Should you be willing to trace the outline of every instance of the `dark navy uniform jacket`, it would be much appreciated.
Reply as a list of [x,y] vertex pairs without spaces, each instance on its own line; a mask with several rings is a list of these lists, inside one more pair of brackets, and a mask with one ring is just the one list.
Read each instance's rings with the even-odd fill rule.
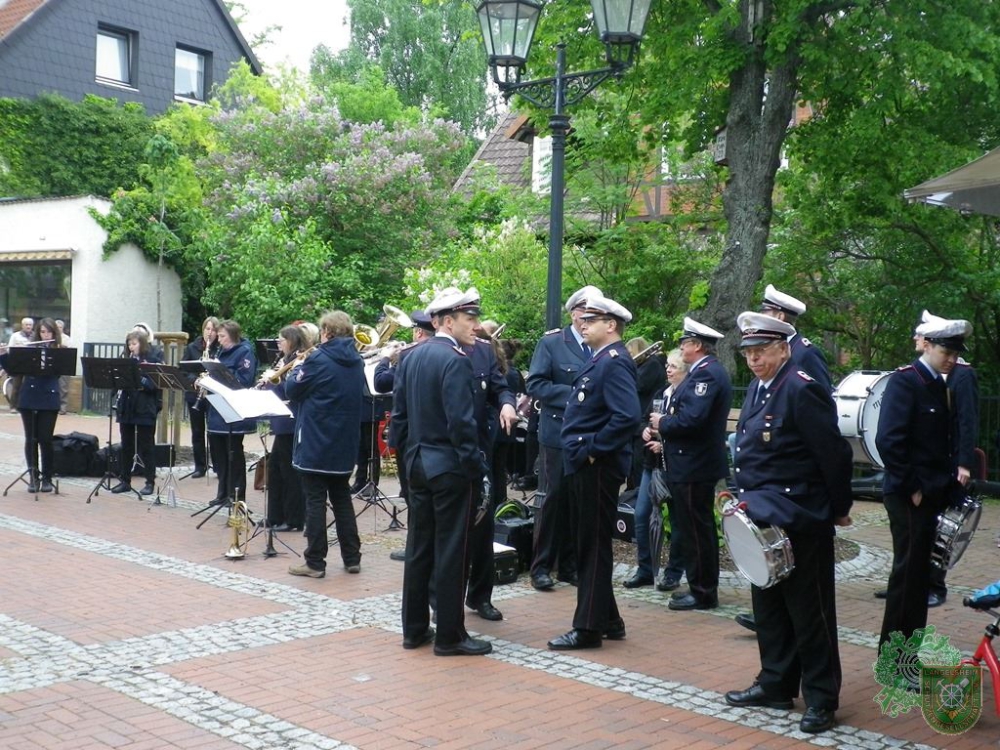
[[537,344],[532,359],[526,384],[528,396],[539,402],[538,440],[541,445],[553,448],[560,448],[564,413],[573,385],[588,359],[582,347],[577,341],[570,325],[562,329],[547,332]]
[[714,482],[728,475],[726,425],[731,402],[731,382],[727,372],[714,355],[708,355],[693,367],[687,376],[675,389],[666,413],[659,422],[659,433],[664,442],[667,481],[677,483]]
[[474,416],[474,399],[472,369],[469,357],[448,337],[436,336],[411,350],[408,356],[400,360],[395,378],[392,424],[398,446],[403,446],[407,474],[412,477],[414,464],[419,461],[428,480],[447,473],[459,474],[471,481],[480,481],[487,471],[487,465],[479,450],[477,427]]
[[791,361],[797,368],[805,371],[830,392],[834,389],[825,357],[817,347],[797,333],[789,341],[791,353]]
[[[193,360],[201,360],[205,350],[206,342],[202,336],[198,336],[195,340],[187,345],[184,350],[182,359],[186,361]],[[194,404],[198,399],[199,395],[197,391],[185,391],[184,394],[186,403],[190,406]],[[211,359],[216,359],[220,348],[217,341],[209,348],[209,355]],[[183,374],[188,381],[193,384],[197,378],[198,373],[190,373],[185,371]]]
[[574,385],[565,410],[561,435],[565,474],[575,473],[586,465],[590,457],[606,462],[623,478],[631,468],[632,442],[636,426],[642,419],[637,390],[637,374],[636,367],[624,344],[619,341],[609,345],[597,353],[581,371]]
[[[218,360],[225,365],[245,389],[252,387],[255,382],[256,360],[250,341],[243,339],[227,350],[219,349]],[[228,433],[231,429],[232,434],[246,434],[256,432],[256,419],[247,419],[228,426],[216,409],[210,408],[207,422],[209,433]]]
[[833,519],[848,515],[851,505],[852,449],[839,431],[835,404],[828,389],[792,362],[787,362],[776,374],[769,387],[763,403],[755,403],[759,381],[755,379],[750,383],[736,430],[735,478],[740,500],[747,503],[747,513],[753,520],[796,531],[829,535],[833,533]]
[[978,441],[979,419],[979,399],[977,378],[974,369],[966,363],[957,363],[947,379],[946,384],[951,393],[951,409],[953,417],[954,438],[953,443],[954,467],[962,466],[971,470],[975,479],[978,465],[975,450]]
[[498,412],[503,405],[508,404],[512,407],[516,407],[516,398],[509,388],[506,378],[500,370],[499,363],[491,343],[478,338],[473,345],[461,347],[469,357],[472,367],[475,398],[474,413],[478,431],[479,449],[489,458],[492,454],[494,437],[499,428],[498,423]]
[[953,479],[951,427],[946,384],[940,376],[934,377],[920,361],[916,361],[895,371],[889,376],[881,403],[876,442],[879,453],[885,465],[883,494],[892,494],[908,498],[919,489],[925,494],[945,495],[957,482]]
[[[396,376],[405,357],[418,346],[426,341],[425,340],[407,345],[400,350],[396,366],[392,367],[388,357],[382,358],[376,368],[373,379],[376,390],[380,393],[388,394],[394,391],[396,380]],[[402,446],[398,441],[398,435],[396,427],[390,418],[387,443],[392,449],[398,449]]]
[[293,448],[293,466],[303,472],[322,474],[348,475],[353,471],[359,447],[364,372],[362,359],[356,350],[353,338],[339,337],[322,343],[296,368],[289,373],[284,385],[288,399],[297,404]]
[[[276,436],[281,435],[290,435],[294,434],[295,426],[294,414],[297,408],[297,403],[293,402],[288,405],[293,414],[293,417],[283,416],[270,417],[270,425],[271,433]],[[283,401],[287,401],[288,399],[285,389],[285,379],[283,378],[278,384],[268,383],[264,386],[265,390],[273,391],[277,397]],[[285,365],[298,355],[294,353],[291,358],[284,358],[279,362],[278,367]]]
[[[140,388],[133,390],[121,390],[119,398],[116,421],[121,424],[132,425],[153,426],[156,422],[157,416],[162,406],[162,392],[148,375],[142,374],[140,381]],[[163,359],[151,350],[140,362],[149,363],[160,363]]]

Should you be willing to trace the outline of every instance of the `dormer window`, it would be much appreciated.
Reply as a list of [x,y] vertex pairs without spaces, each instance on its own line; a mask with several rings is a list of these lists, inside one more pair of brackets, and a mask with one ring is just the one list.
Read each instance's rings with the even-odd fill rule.
[[96,41],[96,80],[101,83],[123,86],[135,87],[136,75],[135,57],[136,36],[135,32],[103,26],[99,26]]

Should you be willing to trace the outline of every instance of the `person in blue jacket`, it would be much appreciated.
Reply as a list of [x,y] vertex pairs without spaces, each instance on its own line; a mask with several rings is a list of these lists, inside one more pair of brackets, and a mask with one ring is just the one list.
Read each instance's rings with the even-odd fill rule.
[[[162,406],[162,392],[148,375],[142,375],[139,389],[124,389],[119,392],[116,420],[119,424],[121,443],[120,481],[111,491],[114,495],[132,491],[131,478],[134,468],[141,468],[146,483],[139,494],[149,495],[153,494],[156,472],[154,431],[158,414]],[[122,357],[134,359],[141,363],[158,363],[162,360],[152,348],[146,335],[141,329],[135,329],[126,336],[126,347]]]
[[551,650],[576,650],[602,647],[602,640],[625,640],[625,626],[616,604],[612,584],[612,533],[616,523],[618,493],[632,465],[632,445],[635,429],[642,419],[637,388],[637,369],[622,340],[622,331],[633,316],[623,305],[602,296],[589,296],[582,314],[584,341],[594,353],[576,378],[565,409],[561,434],[563,467],[573,503],[578,509],[576,554],[579,580],[572,630],[548,642]]
[[360,573],[361,545],[350,490],[349,480],[358,454],[364,382],[364,363],[355,346],[353,325],[349,316],[340,310],[325,313],[320,322],[320,345],[289,372],[285,382],[285,394],[294,407],[296,417],[292,464],[300,473],[305,501],[307,547],[304,553],[304,563],[290,566],[288,572],[293,575],[320,578],[325,577],[328,546],[326,523],[326,506],[328,501],[333,510],[337,536],[343,563],[348,573]]
[[[243,443],[244,435],[256,433],[256,419],[250,419],[228,424],[209,402],[208,427],[210,453],[217,461],[216,470],[219,480],[216,498],[211,503],[224,504],[230,500],[245,500],[246,490],[246,461]],[[218,359],[245,389],[253,386],[257,362],[250,342],[243,339],[240,324],[233,320],[226,320],[219,324],[217,334],[219,345]]]
[[[25,376],[21,382],[17,403],[25,434],[25,456],[29,472],[28,492],[52,492],[54,488],[52,483],[53,465],[53,435],[60,408],[59,377]],[[62,346],[60,333],[53,319],[44,317],[34,329],[31,341],[45,346],[58,347]],[[6,346],[0,352],[0,367],[5,368],[8,351]],[[39,473],[39,455],[41,460]]]

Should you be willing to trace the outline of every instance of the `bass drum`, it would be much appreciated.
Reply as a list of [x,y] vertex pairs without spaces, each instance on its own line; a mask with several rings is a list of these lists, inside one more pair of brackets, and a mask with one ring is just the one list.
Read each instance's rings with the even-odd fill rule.
[[846,376],[837,386],[833,393],[833,397],[836,404],[839,431],[850,443],[853,453],[853,459],[855,463],[870,464],[884,469],[884,464],[879,454],[876,444],[876,438],[881,402],[890,372],[880,371],[856,371]]

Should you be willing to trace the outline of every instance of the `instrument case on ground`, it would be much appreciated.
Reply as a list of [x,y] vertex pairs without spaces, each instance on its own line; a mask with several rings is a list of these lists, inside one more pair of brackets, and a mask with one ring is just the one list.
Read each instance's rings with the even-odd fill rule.
[[494,542],[513,548],[516,552],[520,570],[525,571],[530,569],[533,551],[534,518],[505,517],[496,519],[494,526]]
[[494,542],[493,546],[494,552],[494,583],[497,585],[507,584],[516,581],[519,573],[518,566],[518,553],[514,548]]

